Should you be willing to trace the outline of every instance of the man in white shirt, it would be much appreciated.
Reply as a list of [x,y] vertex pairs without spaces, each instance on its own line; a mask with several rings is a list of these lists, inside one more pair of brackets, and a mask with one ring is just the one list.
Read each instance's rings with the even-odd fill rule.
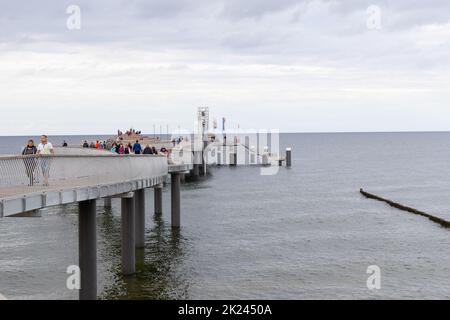
[[49,181],[48,183],[49,178],[51,163],[51,157],[48,156],[55,154],[54,153],[53,145],[48,141],[48,136],[46,135],[42,135],[40,139],[41,143],[38,145],[37,150],[37,154],[39,155],[43,155],[46,157],[41,158],[41,167],[44,179],[44,186],[49,186]]

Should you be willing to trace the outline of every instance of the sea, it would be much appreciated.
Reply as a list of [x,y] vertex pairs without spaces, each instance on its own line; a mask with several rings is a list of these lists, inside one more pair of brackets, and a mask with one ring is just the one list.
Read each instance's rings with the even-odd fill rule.
[[[97,211],[98,235],[98,299],[450,299],[450,231],[427,219],[360,196],[359,188],[450,221],[450,133],[288,133],[280,135],[280,148],[292,147],[292,168],[280,167],[274,175],[262,175],[258,166],[211,167],[207,178],[182,184],[181,199],[181,230],[175,231],[170,228],[170,187],[163,190],[163,217],[153,216],[153,190],[147,190],[146,246],[137,252],[137,274],[131,277],[121,276],[120,202],[115,198],[111,209],[105,209],[99,200]],[[39,218],[0,218],[0,293],[9,299],[78,299],[78,292],[67,288],[67,267],[78,264],[78,225],[77,204],[43,209]],[[18,154],[29,137],[0,137],[0,154]],[[70,145],[95,138],[87,136],[53,136],[49,140],[57,145],[66,140]],[[380,286],[369,285],[375,274]]]

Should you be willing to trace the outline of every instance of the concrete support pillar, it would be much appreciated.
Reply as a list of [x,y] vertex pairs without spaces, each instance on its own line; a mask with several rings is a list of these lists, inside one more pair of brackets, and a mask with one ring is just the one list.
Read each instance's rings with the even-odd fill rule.
[[181,224],[180,221],[180,178],[179,173],[171,173],[171,218],[172,228],[179,228]]
[[260,164],[260,157],[259,157],[261,153],[260,150],[260,139],[259,135],[261,134],[257,133],[256,136],[256,163],[259,164]]
[[221,166],[222,162],[222,154],[221,152],[217,152],[217,162],[216,162],[218,166]]
[[267,140],[268,146],[266,147],[268,152],[271,153],[272,151],[272,132],[269,131],[267,134]]
[[256,151],[254,146],[251,147],[250,162],[252,164],[256,164],[256,157],[257,159]]
[[145,248],[145,189],[140,189],[135,192],[135,244],[136,248]]
[[269,161],[269,154],[266,152],[264,152],[262,156],[262,165],[265,166],[266,166],[270,164]]
[[107,208],[111,208],[112,206],[112,199],[108,197],[109,198],[104,198],[104,207]]
[[196,179],[200,176],[200,172],[202,161],[202,152],[200,151],[194,151],[193,154],[193,167],[192,174],[194,178],[195,179]]
[[231,153],[230,154],[230,166],[237,166],[237,150],[235,150]]
[[207,147],[208,149],[208,141],[203,141],[203,150],[201,154],[202,160],[202,170],[201,174],[204,176],[208,175],[207,174],[208,158]]
[[154,214],[157,215],[161,215],[163,210],[162,209],[162,185],[157,185],[159,186],[154,187]]
[[291,162],[292,152],[291,148],[286,148],[286,167],[291,167]]
[[222,159],[223,159],[221,163],[221,164],[226,165],[227,163],[227,159],[226,155],[227,151],[225,144],[222,148],[223,148],[222,151],[223,149],[222,154]]
[[96,228],[96,200],[89,200],[87,201],[83,201],[79,203],[79,265],[81,272],[81,288],[79,292],[79,300],[95,300],[97,297],[97,251]]
[[134,197],[130,195],[130,196],[121,198],[121,212],[122,226],[121,230],[122,240],[122,271],[123,275],[131,275],[135,273],[135,207],[135,202]]
[[193,176],[196,178],[198,178],[200,174],[200,166],[199,164],[195,164],[194,162],[193,167]]

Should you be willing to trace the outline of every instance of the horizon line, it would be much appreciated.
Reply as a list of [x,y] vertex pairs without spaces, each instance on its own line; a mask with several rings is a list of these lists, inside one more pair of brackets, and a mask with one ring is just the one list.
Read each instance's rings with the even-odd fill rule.
[[[417,130],[413,131],[409,130],[399,131],[280,131],[279,134],[364,134],[373,134],[396,133],[450,133],[450,130]],[[54,134],[50,134],[44,133],[50,136],[115,136],[115,134],[97,133],[84,133],[86,134],[74,133],[64,134],[60,133]],[[24,134],[4,135],[0,135],[0,137],[32,137],[41,136],[43,133],[38,134]],[[142,133],[142,135],[147,136],[156,136],[167,135],[167,133]],[[225,134],[245,134],[245,131],[240,133],[233,131],[225,132]],[[169,131],[169,135],[176,135],[176,133],[170,133]],[[219,135],[222,134],[220,131]]]

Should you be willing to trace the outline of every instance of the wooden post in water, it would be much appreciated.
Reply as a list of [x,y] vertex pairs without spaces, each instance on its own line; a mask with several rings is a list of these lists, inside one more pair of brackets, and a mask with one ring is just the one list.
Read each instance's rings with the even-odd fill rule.
[[292,154],[292,150],[289,146],[289,148],[286,148],[286,167],[291,167]]

